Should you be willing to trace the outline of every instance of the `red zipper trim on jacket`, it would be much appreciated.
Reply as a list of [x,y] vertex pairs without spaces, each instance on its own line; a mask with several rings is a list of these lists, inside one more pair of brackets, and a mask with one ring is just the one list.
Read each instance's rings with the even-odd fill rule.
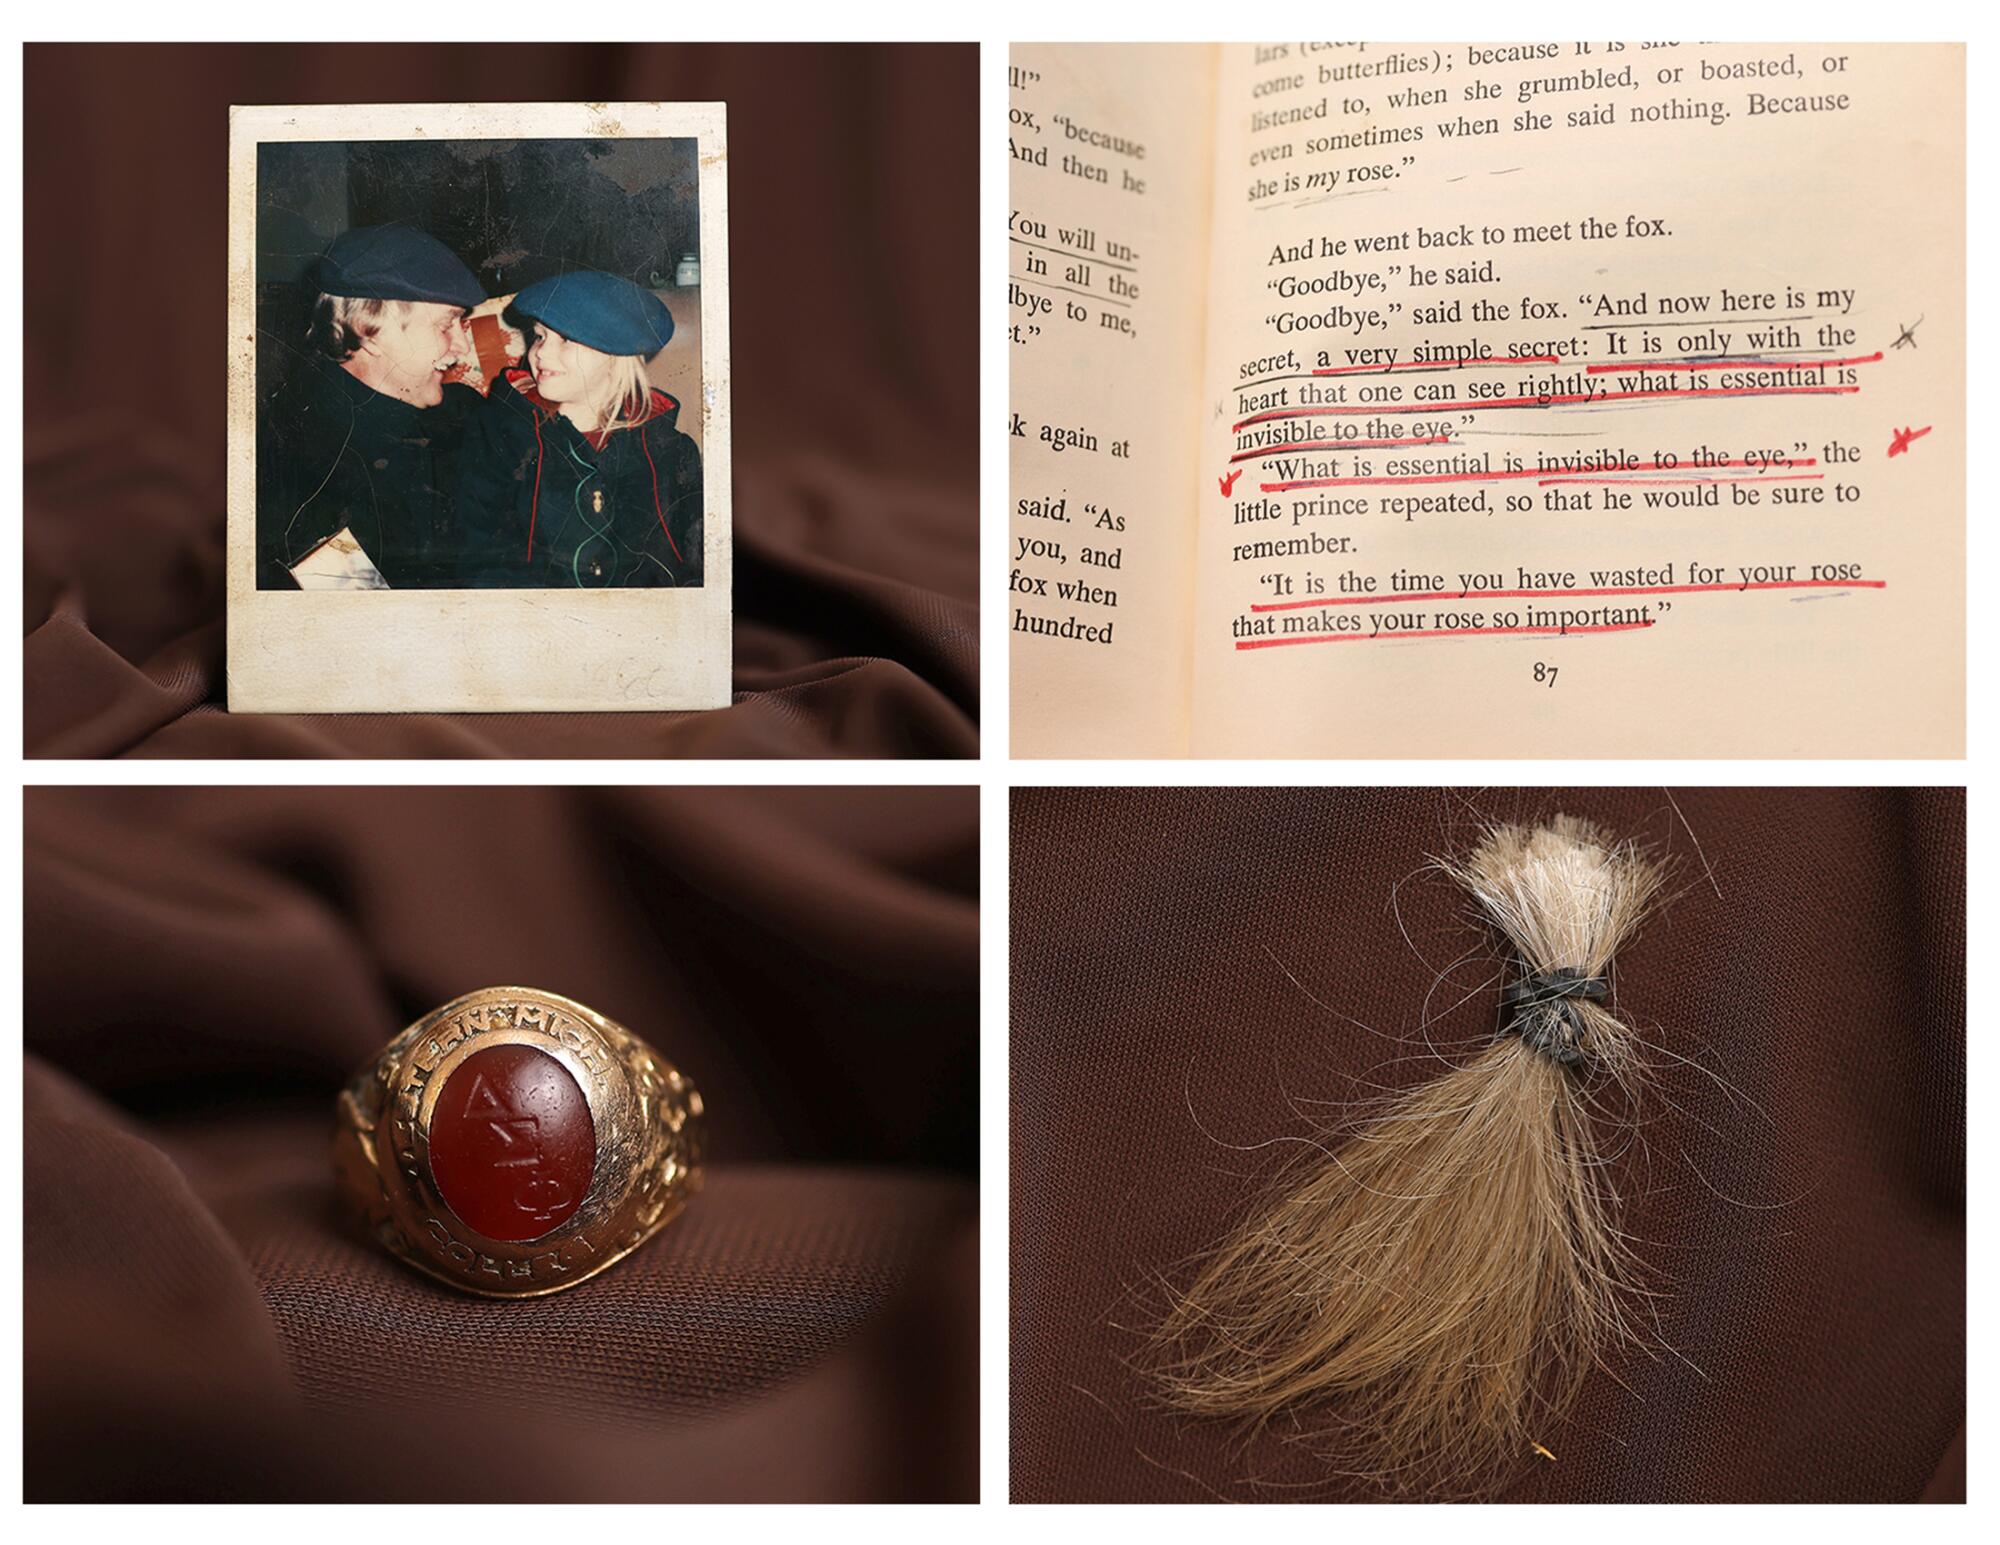
[[538,511],[539,488],[543,463],[543,443],[539,425],[539,414],[531,412],[531,422],[537,446],[537,462],[533,493],[531,499],[531,512],[527,550],[523,562],[532,560],[534,530]]
[[668,541],[677,562],[685,562],[664,519],[664,515],[660,505],[657,486],[657,471],[641,425],[639,431],[640,442],[647,461],[652,479],[652,489],[657,518]]

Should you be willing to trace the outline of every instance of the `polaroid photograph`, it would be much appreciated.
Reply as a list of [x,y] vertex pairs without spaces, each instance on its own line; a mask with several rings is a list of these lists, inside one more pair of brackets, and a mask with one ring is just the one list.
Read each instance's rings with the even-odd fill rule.
[[229,266],[228,707],[234,712],[653,711],[725,707],[731,688],[729,385],[725,109],[721,103],[239,106],[231,109]]

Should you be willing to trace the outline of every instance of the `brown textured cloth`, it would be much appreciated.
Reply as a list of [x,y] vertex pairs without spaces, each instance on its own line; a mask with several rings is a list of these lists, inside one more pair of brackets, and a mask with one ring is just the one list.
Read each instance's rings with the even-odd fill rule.
[[[964,789],[307,790],[29,790],[26,815],[25,1486],[29,1499],[528,1500],[967,1499],[976,1494],[976,798]],[[589,1003],[640,1031],[695,1079],[710,1106],[710,1183],[679,1222],[600,1278],[546,1300],[494,1303],[422,1279],[347,1231],[333,1203],[329,1143],[335,1091],[404,1022],[461,991],[505,981],[547,987]]]
[[[25,749],[34,756],[976,756],[976,46],[425,45],[29,45],[24,73],[26,582]],[[235,716],[222,713],[227,109],[232,103],[723,99],[729,106],[735,543],[735,692],[732,707],[703,715]]]
[[[1451,882],[1424,870],[1426,856],[1469,847],[1481,819],[1576,813],[1655,842],[1678,860],[1678,896],[1617,958],[1617,1003],[1669,1052],[1698,1061],[1733,1087],[1667,1063],[1644,1135],[1651,1166],[1625,1170],[1629,1228],[1668,1289],[1663,1334],[1677,1355],[1626,1358],[1593,1378],[1568,1424],[1545,1441],[1558,1461],[1527,1460],[1510,1501],[1903,1501],[1962,1498],[1965,1355],[1964,1112],[1964,804],[1962,791],[1724,790],[1662,791],[1021,791],[1011,810],[1011,1480],[1016,1500],[1355,1499],[1322,1461],[1276,1433],[1258,1439],[1158,1410],[1124,1359],[1136,1353],[1134,1286],[1217,1240],[1250,1203],[1279,1138],[1311,1130],[1300,1114],[1426,1076],[1407,1045],[1439,971],[1484,942]],[[1491,955],[1479,954],[1430,999],[1438,1039],[1477,1035],[1498,1013]]]

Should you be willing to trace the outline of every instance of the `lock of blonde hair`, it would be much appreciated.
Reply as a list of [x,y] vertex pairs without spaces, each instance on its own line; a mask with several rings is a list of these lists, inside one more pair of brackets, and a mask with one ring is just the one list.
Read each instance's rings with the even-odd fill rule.
[[1473,1497],[1493,1489],[1520,1462],[1552,1457],[1546,1442],[1592,1368],[1635,1337],[1644,1297],[1637,1261],[1622,1232],[1605,1154],[1618,1102],[1604,1096],[1635,1093],[1644,1071],[1638,1036],[1603,1004],[1612,957],[1646,917],[1664,878],[1660,863],[1584,821],[1560,815],[1541,827],[1492,827],[1469,856],[1438,865],[1462,886],[1513,956],[1512,1017],[1495,1038],[1440,1077],[1396,1096],[1310,1154],[1236,1230],[1198,1260],[1152,1331],[1147,1366],[1168,1403],[1187,1413],[1313,1436],[1339,1470],[1389,1492]]

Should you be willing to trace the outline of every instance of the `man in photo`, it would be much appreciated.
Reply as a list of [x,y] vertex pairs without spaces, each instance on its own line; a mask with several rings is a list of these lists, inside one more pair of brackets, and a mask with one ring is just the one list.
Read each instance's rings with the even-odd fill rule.
[[260,588],[415,588],[452,584],[456,548],[453,477],[462,425],[479,396],[468,387],[445,384],[445,372],[471,350],[465,316],[486,297],[470,269],[441,241],[404,225],[352,229],[334,239],[306,275],[314,295],[305,338],[285,356],[282,384],[261,399],[257,430],[258,584]]

